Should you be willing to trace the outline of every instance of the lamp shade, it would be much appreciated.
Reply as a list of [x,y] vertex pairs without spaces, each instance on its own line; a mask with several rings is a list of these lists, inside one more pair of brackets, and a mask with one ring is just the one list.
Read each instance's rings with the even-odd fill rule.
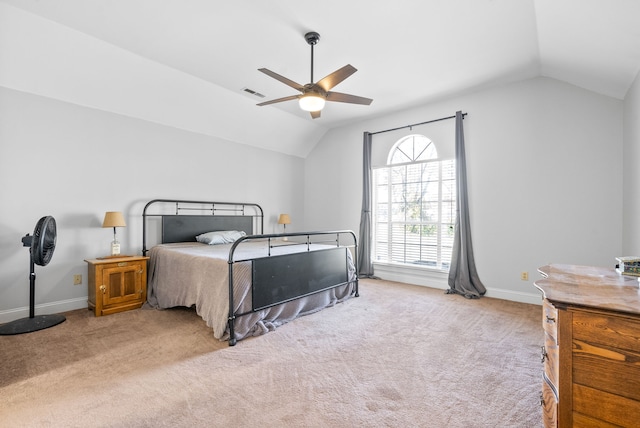
[[278,221],[278,224],[284,224],[282,225],[291,224],[291,220],[289,214],[280,214]]
[[103,228],[112,227],[126,227],[126,223],[123,216],[122,212],[106,212],[105,215],[102,226]]
[[325,98],[321,96],[314,93],[310,93],[304,95],[299,98],[299,105],[302,110],[312,112],[318,111],[322,110],[325,104]]

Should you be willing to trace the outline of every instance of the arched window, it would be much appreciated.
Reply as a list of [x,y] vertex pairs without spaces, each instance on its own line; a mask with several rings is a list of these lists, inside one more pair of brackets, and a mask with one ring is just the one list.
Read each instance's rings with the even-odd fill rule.
[[429,266],[437,269],[448,270],[450,262],[455,216],[455,160],[439,160],[434,142],[422,135],[410,135],[398,140],[389,153],[387,166],[374,168],[373,216],[375,224],[374,235],[373,262],[394,263]]
[[410,135],[399,140],[390,151],[387,164],[398,164],[410,162],[430,160],[438,158],[435,146],[431,140],[422,135]]

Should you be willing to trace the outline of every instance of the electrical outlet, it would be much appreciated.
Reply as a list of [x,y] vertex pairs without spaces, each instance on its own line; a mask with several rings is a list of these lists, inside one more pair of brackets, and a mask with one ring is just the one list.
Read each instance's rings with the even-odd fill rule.
[[526,272],[521,272],[521,280],[526,281],[528,281],[528,272],[524,271]]
[[80,274],[77,274],[73,275],[73,284],[76,285],[81,285],[82,283],[82,275]]

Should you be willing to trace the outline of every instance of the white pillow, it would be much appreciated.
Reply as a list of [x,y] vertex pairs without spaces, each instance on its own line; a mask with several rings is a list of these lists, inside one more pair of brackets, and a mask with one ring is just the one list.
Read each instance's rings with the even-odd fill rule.
[[199,242],[211,245],[215,245],[228,243],[232,243],[241,237],[246,236],[246,233],[243,231],[238,231],[232,230],[230,231],[215,231],[202,234],[196,236],[196,240]]

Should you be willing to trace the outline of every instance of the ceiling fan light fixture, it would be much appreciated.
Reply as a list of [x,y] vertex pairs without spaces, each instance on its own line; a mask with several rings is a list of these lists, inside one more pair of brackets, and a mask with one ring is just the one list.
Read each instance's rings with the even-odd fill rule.
[[319,111],[323,109],[325,105],[325,98],[320,95],[313,93],[303,95],[299,99],[299,105],[301,109],[305,111],[312,112]]

